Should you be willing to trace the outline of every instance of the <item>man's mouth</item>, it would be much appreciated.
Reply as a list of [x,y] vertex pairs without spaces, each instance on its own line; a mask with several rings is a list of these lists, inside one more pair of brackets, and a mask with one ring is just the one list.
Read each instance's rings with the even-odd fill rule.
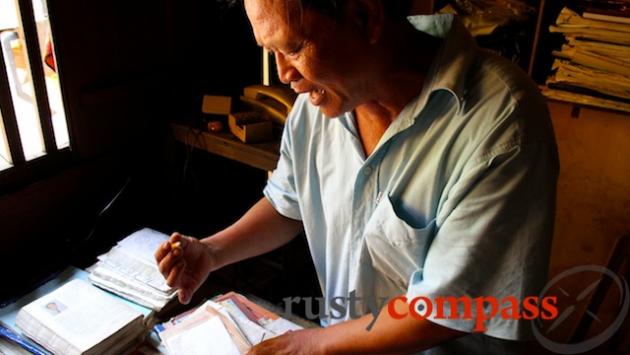
[[298,94],[308,93],[310,100],[313,105],[318,106],[322,103],[323,100],[326,95],[326,90],[322,88],[318,88],[310,85],[304,85],[304,83],[298,82],[291,82],[291,88]]

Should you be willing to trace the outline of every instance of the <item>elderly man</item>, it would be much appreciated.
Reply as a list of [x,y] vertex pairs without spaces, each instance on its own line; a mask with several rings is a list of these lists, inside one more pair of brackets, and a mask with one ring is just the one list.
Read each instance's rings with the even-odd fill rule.
[[[300,94],[285,125],[279,164],[264,190],[265,197],[232,226],[202,241],[175,233],[169,240],[181,246],[162,245],[155,254],[161,270],[170,285],[180,288],[180,300],[186,303],[212,270],[280,247],[304,229],[327,305],[322,329],[296,331],[264,342],[252,349],[255,354],[330,353],[404,353],[425,350],[429,353],[515,353],[531,325],[518,319],[522,304],[512,304],[513,319],[499,316],[480,318],[492,313],[492,301],[467,309],[464,301],[485,297],[523,301],[526,296],[535,296],[545,279],[553,221],[557,167],[556,147],[546,107],[534,84],[509,62],[478,48],[456,17],[445,15],[407,17],[411,1],[395,0],[244,0],[257,43],[274,53],[280,79]],[[460,301],[442,302],[442,317],[428,304],[420,305],[412,299],[432,300],[449,296]],[[373,315],[369,312],[384,299],[396,300]],[[355,310],[338,314],[341,309]]]

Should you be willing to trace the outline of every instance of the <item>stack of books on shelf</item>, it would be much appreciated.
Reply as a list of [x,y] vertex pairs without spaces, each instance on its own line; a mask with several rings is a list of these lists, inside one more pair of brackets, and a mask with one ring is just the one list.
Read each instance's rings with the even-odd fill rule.
[[95,285],[148,308],[159,312],[167,305],[173,304],[176,294],[176,290],[168,286],[165,280],[159,271],[158,266],[154,258],[154,253],[160,244],[168,239],[168,235],[146,228],[130,235],[121,241],[108,252],[98,257],[98,262],[87,270],[90,272],[89,280]]
[[233,355],[245,354],[254,345],[282,334],[288,331],[301,329],[301,327],[256,304],[240,294],[231,292],[206,302],[197,308],[181,314],[164,323],[156,325],[154,329],[168,354],[177,355],[194,354]]
[[[602,1],[592,0],[583,2],[587,6],[577,6],[575,11],[566,7],[562,9],[556,21],[556,25],[549,28],[551,32],[564,34],[565,42],[560,50],[551,52],[555,57],[552,68],[553,72],[548,78],[542,92],[549,98],[585,105],[630,112],[630,0],[620,0]],[[614,4],[617,4],[616,10],[611,10]]]

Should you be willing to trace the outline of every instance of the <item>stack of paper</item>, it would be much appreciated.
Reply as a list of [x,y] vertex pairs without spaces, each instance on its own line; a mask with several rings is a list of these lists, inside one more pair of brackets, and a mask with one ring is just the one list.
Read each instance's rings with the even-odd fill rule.
[[[251,342],[255,344],[259,343],[261,338],[257,335],[264,335],[266,339],[272,338],[291,330],[301,329],[301,327],[287,320],[249,300],[244,296],[234,292],[230,292],[226,294],[216,297],[215,301],[224,306],[243,329],[247,329],[246,333],[251,335]],[[262,334],[257,329],[263,328]],[[251,334],[248,330],[252,330]]]
[[165,323],[157,325],[155,328],[169,354],[195,354],[236,355],[246,353],[250,347],[263,341],[280,335],[290,330],[302,329],[300,327],[257,305],[241,295],[234,293],[228,293],[205,303],[200,307],[182,314]]
[[168,286],[160,272],[153,254],[160,244],[168,239],[168,235],[146,228],[132,234],[121,241],[107,253],[98,257],[98,262],[88,270],[90,274],[89,279],[94,284],[148,308],[159,311],[176,296],[176,290]]
[[630,58],[630,24],[590,19],[586,19],[568,8],[563,8],[556,21],[556,26],[551,26],[550,31],[564,34],[566,42],[559,51],[554,51],[553,55],[557,58],[552,65],[553,73],[547,80],[543,93],[548,97],[588,105],[630,112]]
[[105,293],[82,280],[75,279],[46,295],[21,308],[16,319],[16,325],[24,334],[55,354],[118,354],[137,342],[142,336],[145,330],[142,313],[132,308],[123,301]]

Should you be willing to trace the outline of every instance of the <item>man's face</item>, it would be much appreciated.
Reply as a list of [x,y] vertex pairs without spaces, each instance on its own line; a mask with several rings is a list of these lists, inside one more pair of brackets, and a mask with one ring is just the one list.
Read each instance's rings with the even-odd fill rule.
[[308,93],[311,103],[316,106],[328,117],[334,117],[351,110],[366,100],[367,77],[365,73],[370,59],[360,55],[366,52],[365,43],[356,26],[352,26],[349,21],[338,21],[312,10],[300,11],[295,1],[277,0],[245,0],[245,7],[258,44],[268,49],[275,55],[279,77],[283,83],[290,84],[292,89],[298,93]]

